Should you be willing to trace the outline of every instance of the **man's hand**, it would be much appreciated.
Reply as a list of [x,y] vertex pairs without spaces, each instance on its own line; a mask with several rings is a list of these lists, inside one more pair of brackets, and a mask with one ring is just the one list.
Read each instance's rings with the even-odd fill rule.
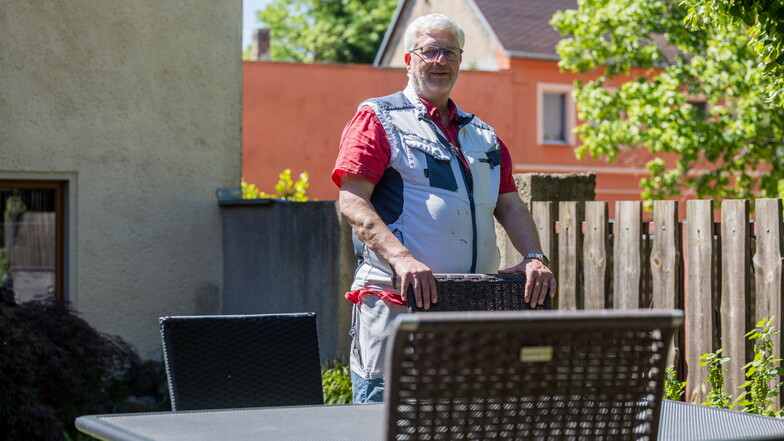
[[519,264],[509,268],[499,270],[499,273],[520,273],[525,274],[526,278],[524,300],[529,303],[532,308],[543,304],[547,295],[552,298],[556,295],[557,284],[554,276],[551,270],[542,261],[535,259],[525,259]]
[[436,281],[430,268],[409,255],[409,256],[397,259],[390,260],[390,263],[401,280],[401,295],[404,302],[406,301],[409,294],[409,288],[413,291],[414,297],[417,307],[429,309],[431,304],[437,303],[437,298]]

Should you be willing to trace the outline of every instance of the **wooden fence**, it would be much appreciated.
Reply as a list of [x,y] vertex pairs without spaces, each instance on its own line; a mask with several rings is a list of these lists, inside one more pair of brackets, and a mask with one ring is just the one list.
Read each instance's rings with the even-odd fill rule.
[[[726,200],[721,203],[720,220],[714,219],[715,207],[712,200],[693,200],[686,203],[686,221],[681,222],[676,201],[656,201],[651,221],[643,221],[642,202],[618,202],[615,207],[615,219],[608,218],[608,202],[533,202],[532,209],[545,253],[551,257],[559,288],[556,304],[559,309],[624,308],[650,307],[683,309],[686,317],[685,325],[675,340],[671,359],[682,378],[687,380],[686,399],[692,402],[703,402],[708,392],[707,369],[699,366],[701,355],[721,348],[731,360],[725,364],[725,391],[735,397],[740,394],[739,388],[745,380],[742,368],[750,359],[751,345],[745,336],[760,318],[776,317],[775,327],[781,330],[784,286],[782,259],[784,230],[782,226],[782,203],[780,199],[758,199],[754,201],[755,220],[750,220],[750,200]],[[775,355],[781,355],[781,333],[775,342]]]

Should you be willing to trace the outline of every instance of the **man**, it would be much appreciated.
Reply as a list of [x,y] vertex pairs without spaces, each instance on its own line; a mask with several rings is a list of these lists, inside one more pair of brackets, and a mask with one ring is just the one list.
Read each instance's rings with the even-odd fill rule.
[[[542,304],[547,295],[554,296],[556,289],[554,278],[543,255],[531,214],[517,193],[511,171],[511,159],[507,149],[492,128],[473,115],[464,112],[449,98],[457,80],[463,51],[464,35],[461,26],[443,14],[431,14],[412,21],[404,36],[408,84],[405,90],[390,96],[366,100],[344,130],[332,180],[340,187],[339,208],[351,225],[357,240],[359,261],[352,289],[345,297],[355,303],[352,328],[351,376],[355,403],[382,401],[385,348],[390,326],[396,315],[406,311],[405,303],[411,286],[417,306],[427,308],[438,300],[433,273],[525,273],[527,280],[524,296],[531,305]],[[516,266],[498,271],[500,260],[493,222],[494,215],[507,232],[513,245],[526,258]]]

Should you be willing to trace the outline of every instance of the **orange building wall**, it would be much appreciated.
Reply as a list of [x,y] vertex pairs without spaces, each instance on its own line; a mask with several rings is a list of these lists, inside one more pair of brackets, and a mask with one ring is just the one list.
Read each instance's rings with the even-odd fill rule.
[[341,65],[258,62],[244,62],[243,97],[242,174],[246,181],[269,193],[273,191],[280,172],[288,167],[296,177],[304,170],[310,174],[309,197],[321,200],[337,199],[338,190],[331,180],[331,172],[336,156],[342,129],[354,114],[359,103],[365,98],[392,94],[406,85],[405,71],[398,69],[375,69],[367,65]]
[[[310,174],[309,196],[321,200],[337,199],[338,191],[330,178],[343,128],[356,111],[356,106],[366,98],[391,94],[405,87],[407,79],[404,69],[380,69],[365,65],[312,64],[263,62],[244,62],[243,117],[243,147],[242,170],[244,178],[266,192],[273,192],[281,170],[290,168],[294,176],[305,170]],[[452,97],[458,105],[492,125],[510,149],[516,172],[568,173],[591,170],[597,174],[597,200],[612,202],[619,200],[639,200],[638,180],[645,174],[642,157],[622,160],[614,164],[599,160],[578,161],[575,157],[573,146],[537,144],[536,130],[537,86],[538,82],[572,84],[578,76],[559,72],[555,62],[513,59],[511,69],[497,72],[477,71],[462,71]]]

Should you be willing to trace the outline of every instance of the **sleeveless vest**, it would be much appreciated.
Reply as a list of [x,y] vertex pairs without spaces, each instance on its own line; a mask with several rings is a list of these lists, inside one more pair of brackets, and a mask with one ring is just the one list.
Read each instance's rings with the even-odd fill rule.
[[[413,257],[426,265],[435,273],[496,273],[500,262],[500,255],[497,247],[493,214],[497,201],[500,182],[500,149],[494,130],[472,114],[467,114],[458,107],[459,143],[468,165],[468,170],[456,150],[429,116],[426,107],[409,86],[403,91],[385,97],[369,99],[358,106],[369,105],[378,117],[388,137],[391,149],[390,161],[371,198],[372,204],[390,230],[411,253]],[[389,263],[363,244],[354,236],[355,249],[359,260],[352,290],[363,289],[394,291],[399,289],[399,282]]]

